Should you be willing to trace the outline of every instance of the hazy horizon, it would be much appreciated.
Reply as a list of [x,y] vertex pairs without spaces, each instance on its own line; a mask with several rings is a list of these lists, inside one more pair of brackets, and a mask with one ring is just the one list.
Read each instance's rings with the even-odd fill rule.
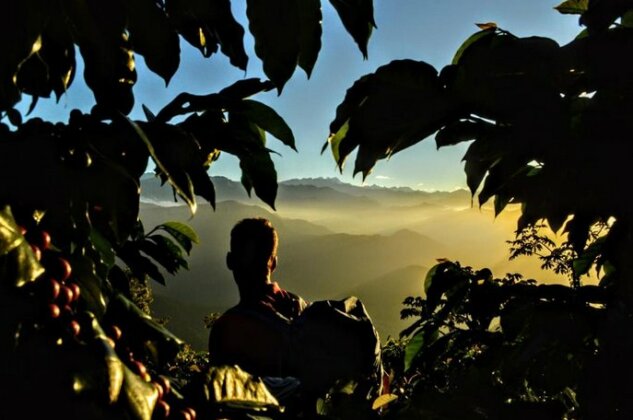
[[[238,302],[237,290],[224,260],[229,244],[229,232],[235,223],[245,217],[267,217],[278,230],[280,238],[278,269],[272,277],[284,287],[311,300],[334,299],[355,295],[364,302],[382,338],[395,335],[408,324],[398,318],[404,297],[423,294],[423,278],[438,258],[447,258],[475,268],[489,267],[496,277],[518,272],[546,283],[568,283],[565,277],[540,270],[540,262],[535,258],[522,257],[510,262],[507,241],[513,239],[520,208],[511,205],[496,218],[491,206],[471,206],[470,193],[465,191],[428,193],[411,189],[383,188],[364,188],[333,180],[320,179],[318,187],[309,183],[280,183],[275,212],[256,198],[249,198],[241,185],[224,179],[216,182],[218,200],[215,211],[208,205],[199,205],[197,214],[192,218],[187,207],[144,203],[141,207],[141,217],[147,228],[168,220],[178,220],[189,224],[200,234],[201,242],[188,258],[190,270],[167,277],[167,287],[155,286],[157,316],[170,316],[172,329],[200,349],[206,347],[206,333],[202,321],[204,315],[211,312],[222,312]],[[170,187],[155,188],[151,178],[145,178],[144,201],[169,202],[172,196]]]

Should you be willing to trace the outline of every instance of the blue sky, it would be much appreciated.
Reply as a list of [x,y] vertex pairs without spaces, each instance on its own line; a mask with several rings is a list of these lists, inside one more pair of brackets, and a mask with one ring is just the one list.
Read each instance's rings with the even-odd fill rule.
[[[273,92],[259,95],[253,98],[271,105],[288,123],[296,134],[298,154],[273,139],[269,142],[271,148],[281,153],[281,157],[273,156],[280,180],[302,177],[338,177],[347,182],[361,184],[361,177],[352,178],[352,164],[340,175],[328,151],[320,156],[320,149],[328,135],[328,126],[346,90],[358,78],[395,59],[408,58],[425,61],[439,69],[450,62],[455,51],[468,36],[478,30],[474,23],[491,21],[518,36],[547,36],[562,44],[571,41],[580,30],[577,17],[561,15],[553,9],[560,1],[541,0],[374,0],[375,18],[378,28],[373,34],[369,44],[369,60],[364,60],[352,39],[346,32],[329,2],[323,0],[323,28],[322,49],[311,79],[298,68],[280,96]],[[144,119],[141,109],[142,103],[156,112],[181,91],[202,94],[215,92],[227,85],[246,77],[264,77],[259,60],[254,53],[252,38],[248,32],[243,0],[233,0],[233,13],[246,29],[246,51],[250,58],[246,73],[229,65],[228,61],[221,53],[204,60],[199,52],[181,39],[181,65],[167,89],[160,78],[147,70],[141,57],[137,57],[138,81],[134,89],[136,102],[131,118]],[[378,163],[365,183],[389,186],[406,186],[429,190],[449,190],[466,185],[461,161],[466,145],[457,146],[436,151],[434,141],[431,137],[386,161]],[[40,100],[32,115],[56,121],[66,121],[70,110],[78,108],[87,113],[94,102],[91,92],[86,88],[79,67],[75,82],[57,105],[54,100]],[[239,167],[236,159],[224,154],[209,173],[239,179]],[[28,107],[28,99],[24,99],[21,109]]]

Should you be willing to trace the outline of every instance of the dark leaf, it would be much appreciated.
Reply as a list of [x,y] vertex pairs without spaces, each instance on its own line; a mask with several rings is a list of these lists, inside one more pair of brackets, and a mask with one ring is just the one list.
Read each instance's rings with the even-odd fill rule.
[[105,312],[108,300],[105,294],[106,289],[104,282],[97,274],[95,263],[88,257],[80,255],[74,255],[68,258],[72,268],[72,275],[71,280],[79,286],[81,290],[81,302],[84,309],[94,313],[100,320]]
[[111,268],[114,264],[116,255],[111,243],[102,235],[97,230],[93,228],[90,233],[90,238],[93,248],[98,252],[99,258],[99,262],[107,267],[107,269]]
[[404,366],[405,371],[408,371],[411,367],[413,361],[418,354],[421,350],[425,343],[424,342],[425,335],[423,330],[421,329],[412,337],[405,347]]
[[59,10],[58,14],[52,16],[49,20],[45,31],[42,37],[42,48],[40,55],[48,67],[48,72],[50,83],[58,101],[71,85],[74,79],[76,70],[75,53],[75,48],[70,30],[67,24],[65,15]]
[[22,123],[22,118],[21,113],[17,110],[13,108],[11,109],[7,109],[6,111],[6,115],[8,119],[11,124],[17,127],[21,125]]
[[345,143],[343,149],[340,148],[342,140],[346,138],[347,132],[349,128],[349,122],[352,115],[355,111],[368,96],[371,84],[370,82],[372,75],[366,75],[357,80],[347,91],[344,100],[338,106],[336,110],[336,117],[330,124],[330,134],[327,141],[324,146],[323,150],[330,144],[334,159],[341,171],[347,156],[358,146],[358,143],[352,145],[348,138]]
[[203,166],[189,172],[190,177],[193,185],[195,194],[202,197],[208,201],[215,210],[215,204],[216,197],[215,188],[211,179],[207,172],[207,166]]
[[321,47],[321,40],[322,30],[321,23],[322,17],[320,0],[305,0],[299,9],[300,29],[300,49],[298,61],[298,65],[304,70],[309,78],[311,75]]
[[[330,125],[330,132],[335,134],[329,140],[334,147],[338,144],[339,167],[347,155],[358,145],[359,149],[355,165],[354,173],[362,172],[365,178],[378,159],[386,158],[422,140],[458,115],[459,106],[440,84],[436,70],[426,63],[409,60],[397,60],[379,68],[373,75],[366,76],[359,81],[349,90],[344,102],[338,107],[336,120]],[[338,131],[347,123],[348,127],[344,135]]]
[[493,162],[488,161],[484,161],[475,159],[470,159],[465,162],[464,169],[467,179],[467,185],[473,197],[479,187],[492,163]]
[[617,19],[626,13],[629,9],[633,8],[633,3],[629,0],[614,0],[610,1],[588,1],[588,6],[580,18],[580,23],[586,26],[590,33],[595,32],[607,31],[609,27],[614,24]]
[[240,167],[242,170],[242,184],[246,181],[245,188],[249,191],[249,186],[252,186],[257,196],[275,210],[275,201],[277,193],[277,174],[273,163],[267,150],[261,150],[259,151],[247,152],[238,156],[240,159]]
[[199,49],[204,56],[208,57],[217,51],[219,45],[222,51],[230,60],[231,64],[243,70],[246,69],[248,58],[244,50],[243,43],[244,30],[235,19],[232,14],[229,0],[215,0],[211,1],[201,0],[166,0],[165,4],[167,13],[179,32],[190,44]]
[[582,255],[585,246],[589,237],[589,231],[594,222],[593,218],[585,214],[575,214],[573,218],[566,223],[564,231],[568,234],[568,240],[577,254]]
[[147,106],[143,104],[142,107],[142,109],[146,118],[148,122],[152,122],[156,117]]
[[25,1],[12,1],[8,3],[3,3],[4,9],[0,16],[0,48],[2,52],[2,64],[0,68],[0,112],[12,108],[20,99],[20,92],[14,81],[14,76],[23,60],[27,59],[33,52],[37,50],[38,40],[43,31],[51,9],[52,2],[40,0],[27,0]]
[[165,363],[173,360],[184,344],[185,343],[168,330],[154,321],[151,317],[144,313],[132,302],[121,294],[117,294],[113,298],[108,306],[108,311],[106,314],[106,321],[118,326],[138,343],[142,343],[149,341],[157,352],[158,363]]
[[144,279],[146,275],[161,284],[165,286],[165,278],[156,265],[148,258],[140,254],[137,244],[127,243],[118,253],[118,255],[126,264],[130,269],[135,277],[140,279]]
[[39,52],[37,53],[31,54],[29,58],[21,64],[19,70],[16,75],[16,84],[21,91],[35,97],[49,97],[52,90],[52,86],[49,79],[49,70],[47,65],[44,61]]
[[372,31],[376,26],[373,15],[373,0],[329,0],[334,7],[339,15],[344,26],[356,42],[364,57],[367,58],[368,54],[367,47]]
[[457,144],[466,141],[473,140],[479,136],[483,130],[483,126],[487,123],[471,121],[463,121],[459,120],[448,124],[438,131],[435,137],[437,148]]
[[192,214],[195,214],[197,208],[192,181],[187,172],[193,170],[203,170],[204,157],[196,140],[181,129],[175,126],[154,122],[146,124],[142,128],[134,122],[126,118],[129,123],[146,146],[150,155],[158,167],[159,173],[163,174],[177,193],[188,205]]
[[513,197],[503,193],[498,193],[495,195],[494,202],[494,206],[495,216],[498,216],[505,208],[512,198]]
[[262,81],[257,78],[251,78],[249,79],[240,80],[229,86],[222,89],[219,93],[222,97],[233,100],[244,99],[261,92],[267,92],[274,88],[274,85],[269,81]]
[[461,58],[464,53],[469,47],[477,42],[482,39],[492,35],[496,32],[496,28],[482,30],[470,36],[459,48],[453,57],[452,64],[455,65],[459,64]]
[[573,262],[573,268],[574,276],[579,277],[588,273],[592,266],[596,261],[599,255],[603,254],[604,245],[606,241],[606,237],[601,237],[589,245]]
[[121,0],[105,2],[68,2],[65,9],[69,18],[73,37],[78,45],[85,65],[84,76],[87,85],[94,93],[100,112],[110,115],[114,109],[124,114],[130,113],[134,103],[132,88],[136,80],[134,57],[125,30],[125,14]]
[[128,19],[128,30],[130,34],[130,41],[134,52],[141,54],[145,59],[145,63],[150,70],[162,77],[167,85],[179,66],[180,60],[180,50],[178,34],[172,26],[164,11],[155,0],[131,0],[126,2],[126,7]]
[[94,398],[98,401],[113,405],[118,401],[124,381],[124,365],[113,348],[109,343],[106,335],[94,314],[86,312],[79,314],[81,318],[86,320],[83,324],[86,328],[84,335],[87,340],[81,352],[75,355],[76,370],[73,374],[74,391],[77,396],[85,398]]
[[187,261],[182,256],[182,250],[170,239],[161,235],[152,235],[142,242],[140,247],[141,251],[145,253],[160,264],[171,274],[175,274],[180,268],[184,268],[188,269]]
[[264,72],[276,87],[280,94],[285,84],[293,74],[299,60],[301,35],[300,24],[299,4],[291,0],[269,0],[265,2],[257,0],[247,0],[247,13],[250,31],[255,39],[255,51],[258,57],[262,60]]
[[113,290],[116,292],[122,293],[124,296],[131,297],[130,286],[130,280],[128,276],[124,270],[118,265],[114,265],[108,273],[108,280],[112,286]]

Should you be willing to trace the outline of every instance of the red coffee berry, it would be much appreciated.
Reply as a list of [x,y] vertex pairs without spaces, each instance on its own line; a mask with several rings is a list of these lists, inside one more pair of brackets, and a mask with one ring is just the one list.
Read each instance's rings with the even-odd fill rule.
[[58,305],[54,304],[49,304],[48,307],[48,312],[49,316],[53,319],[55,319],[59,317],[61,313],[61,311]]
[[163,400],[158,400],[154,409],[153,418],[160,419],[164,419],[168,417],[170,412],[170,407],[168,403]]
[[76,320],[72,320],[69,325],[69,328],[71,332],[74,336],[78,336],[80,333],[81,329],[80,325]]
[[120,340],[122,335],[122,331],[117,325],[113,325],[108,328],[108,332],[107,333],[109,337],[116,341]]
[[79,286],[75,283],[71,283],[73,284],[69,284],[68,286],[71,290],[73,294],[73,301],[75,301],[79,299],[81,290]]
[[61,306],[65,306],[70,304],[74,299],[74,294],[71,288],[63,284],[60,288],[60,292],[58,298],[58,302]]

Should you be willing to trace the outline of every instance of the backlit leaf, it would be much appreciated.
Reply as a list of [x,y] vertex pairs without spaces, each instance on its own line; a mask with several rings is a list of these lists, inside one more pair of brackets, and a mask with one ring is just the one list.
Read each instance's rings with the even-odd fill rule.
[[264,72],[275,85],[280,94],[285,84],[293,74],[299,60],[300,46],[300,24],[299,3],[293,0],[269,0],[265,2],[258,0],[247,0],[247,13],[250,31],[255,39],[255,51],[258,57],[262,60]]
[[162,77],[167,85],[179,66],[180,62],[180,54],[179,37],[163,10],[155,0],[131,0],[126,2],[126,7],[128,18],[128,30],[130,34],[130,40],[133,50],[144,57],[147,67],[152,71]]
[[486,23],[476,23],[476,25],[479,29],[484,30],[498,29],[497,28],[497,24],[494,22],[488,22]]
[[294,136],[290,128],[275,110],[264,104],[253,100],[245,100],[230,109],[233,112],[237,112],[241,114],[250,121],[254,123],[262,129],[270,133],[292,149],[296,150]]
[[451,64],[455,65],[459,64],[460,60],[466,49],[481,39],[482,39],[494,34],[497,28],[491,28],[493,29],[488,29],[480,31],[470,36],[459,48],[455,54],[451,63]]
[[410,340],[407,344],[405,348],[404,361],[404,370],[407,371],[410,369],[415,358],[423,347],[425,343],[425,331],[421,328],[417,333],[413,335]]
[[309,78],[316,62],[321,46],[322,25],[321,24],[322,17],[320,0],[304,0],[299,8],[300,30],[300,49],[298,61],[298,65],[304,70]]
[[553,8],[562,14],[583,14],[588,8],[589,0],[565,0],[557,6]]
[[183,223],[179,222],[169,221],[157,226],[157,229],[161,229],[164,230],[172,236],[179,244],[189,254],[192,248],[192,242],[198,244],[200,240],[196,232],[189,226]]
[[373,14],[373,0],[329,0],[336,10],[344,26],[348,32],[356,42],[364,57],[367,58],[368,54],[367,48],[369,39],[373,30],[376,26]]
[[44,273],[44,269],[38,261],[33,253],[32,249],[21,234],[9,207],[5,206],[0,211],[0,279],[3,285],[8,285],[17,287],[21,287],[37,278]]

